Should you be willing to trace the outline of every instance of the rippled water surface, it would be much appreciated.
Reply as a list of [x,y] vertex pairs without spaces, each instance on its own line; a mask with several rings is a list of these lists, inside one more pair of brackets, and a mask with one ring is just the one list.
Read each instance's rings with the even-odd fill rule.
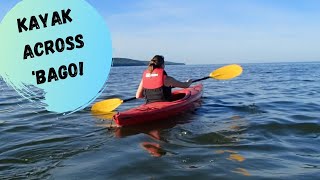
[[[66,116],[57,115],[44,110],[36,109],[32,103],[18,97],[16,93],[0,79],[0,179],[167,179],[211,179],[215,178],[236,179],[243,178],[318,179],[320,171],[320,63],[281,63],[277,64],[243,64],[244,72],[241,77],[228,81],[204,80],[204,91],[201,106],[194,112],[187,113],[160,123],[128,128],[110,128],[111,121],[106,117],[97,117],[91,114],[89,110],[85,110]],[[144,67],[116,67],[112,69],[107,88],[97,101],[113,97],[128,98],[134,96]],[[171,66],[166,67],[169,74],[180,80],[202,78],[221,65]],[[125,110],[143,103],[142,99],[122,105],[116,110],[120,111]]]

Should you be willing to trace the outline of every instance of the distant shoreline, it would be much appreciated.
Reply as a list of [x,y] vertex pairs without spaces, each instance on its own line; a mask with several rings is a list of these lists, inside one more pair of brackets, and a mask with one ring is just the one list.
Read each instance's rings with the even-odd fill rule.
[[[149,62],[150,61],[145,61],[135,60],[127,58],[113,58],[112,66],[114,67],[121,66],[147,66]],[[185,63],[179,63],[167,61],[164,63],[167,65],[185,65]]]

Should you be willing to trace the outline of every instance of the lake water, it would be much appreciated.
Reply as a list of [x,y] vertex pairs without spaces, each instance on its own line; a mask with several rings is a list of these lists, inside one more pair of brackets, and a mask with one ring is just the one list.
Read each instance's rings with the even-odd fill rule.
[[[68,116],[62,116],[35,108],[33,104],[17,96],[16,92],[0,80],[0,179],[161,179],[212,179],[216,178],[229,179],[249,178],[306,179],[319,179],[320,168],[320,63],[278,63],[276,64],[242,64],[244,72],[240,77],[227,81],[219,81],[211,79],[203,81],[204,89],[202,104],[195,112],[190,112],[162,123],[146,125],[140,127],[119,129],[109,128],[111,121],[92,115],[89,110],[84,110]],[[113,97],[128,98],[134,96],[144,67],[114,67],[111,71],[107,88],[97,101]],[[180,80],[185,80],[189,78],[202,78],[221,65],[189,65],[187,66],[170,66],[166,67],[168,73]],[[137,100],[122,105],[116,110],[121,111],[141,104],[144,100]]]

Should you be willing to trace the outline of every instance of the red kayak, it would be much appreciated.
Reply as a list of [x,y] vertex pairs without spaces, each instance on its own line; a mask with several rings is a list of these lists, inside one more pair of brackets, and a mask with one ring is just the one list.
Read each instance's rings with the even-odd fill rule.
[[125,126],[134,125],[153,122],[157,121],[164,120],[177,115],[188,110],[192,110],[199,104],[198,102],[202,96],[203,86],[204,85],[200,84],[195,86],[184,89],[174,91],[172,94],[173,101],[169,102],[157,102],[146,104],[140,106],[123,112],[119,112],[119,113],[113,116],[113,120],[115,121],[117,125],[121,126]]

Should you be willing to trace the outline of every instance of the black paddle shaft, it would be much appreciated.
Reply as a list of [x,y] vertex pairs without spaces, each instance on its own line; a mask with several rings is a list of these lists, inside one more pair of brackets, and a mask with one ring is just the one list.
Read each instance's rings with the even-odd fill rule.
[[193,80],[192,83],[194,83],[200,81],[205,80],[210,78],[210,76],[205,77],[200,79]]
[[136,99],[136,97],[134,97],[127,99],[123,100],[123,102],[126,102],[131,101]]
[[[208,76],[200,79],[193,80],[192,83],[193,83],[204,80],[211,78]],[[127,99],[123,100],[123,102],[126,102],[131,101],[137,99],[136,97],[134,97]]]

